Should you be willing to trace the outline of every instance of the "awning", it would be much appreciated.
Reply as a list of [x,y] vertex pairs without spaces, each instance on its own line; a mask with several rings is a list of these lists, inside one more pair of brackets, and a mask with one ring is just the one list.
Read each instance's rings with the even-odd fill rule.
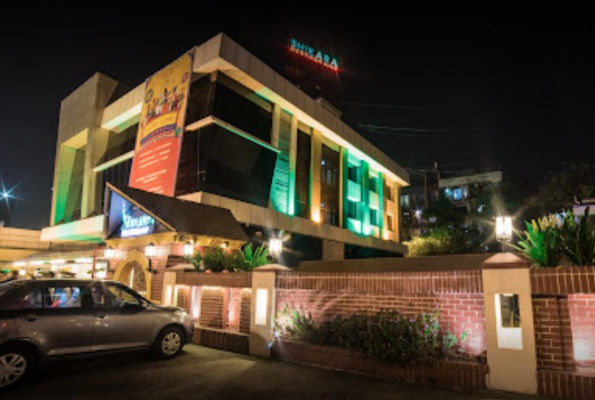
[[232,248],[237,248],[248,241],[248,237],[230,211],[226,209],[161,195],[127,187],[108,184],[109,194],[109,201],[106,206],[106,212],[108,216],[105,238],[105,242],[109,244],[120,244],[141,245],[151,242],[158,243],[184,242],[190,240],[199,245],[210,246],[226,243]]

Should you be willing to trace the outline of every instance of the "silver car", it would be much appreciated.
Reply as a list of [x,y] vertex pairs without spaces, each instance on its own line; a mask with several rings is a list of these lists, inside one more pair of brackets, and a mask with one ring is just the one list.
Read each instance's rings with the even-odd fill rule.
[[53,357],[134,349],[151,349],[158,358],[171,358],[177,355],[188,341],[192,340],[194,324],[190,315],[182,308],[157,306],[126,286],[113,281],[47,279],[43,280],[13,281],[0,283],[0,391],[20,382],[40,363]]

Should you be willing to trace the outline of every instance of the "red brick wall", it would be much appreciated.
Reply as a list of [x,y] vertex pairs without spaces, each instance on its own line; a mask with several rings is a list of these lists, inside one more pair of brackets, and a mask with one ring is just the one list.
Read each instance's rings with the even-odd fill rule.
[[224,289],[216,287],[203,287],[202,290],[201,302],[200,323],[201,326],[211,328],[222,329],[224,321],[223,320],[224,305],[225,299]]
[[461,344],[467,354],[475,356],[482,354],[486,350],[484,305],[480,271],[454,271],[452,272],[420,273],[350,274],[294,273],[280,273],[277,278],[277,310],[281,310],[286,304],[289,308],[310,312],[315,319],[329,319],[337,315],[345,316],[356,313],[377,312],[385,309],[396,310],[411,315],[439,311],[439,320],[443,329],[448,330],[460,337],[463,332],[468,332],[468,338]]
[[595,267],[571,267],[541,268],[533,267],[530,272],[531,278],[532,294],[554,294],[558,295],[581,294],[595,294]]
[[240,323],[241,292],[239,288],[230,288],[229,291],[228,316],[228,324],[227,328],[239,331]]
[[241,297],[239,329],[240,332],[248,334],[250,331],[251,309],[252,295],[252,288],[243,288],[240,293]]
[[568,296],[568,305],[572,331],[572,336],[574,351],[574,358],[578,366],[595,366],[595,294],[575,294]]
[[582,400],[591,400],[595,399],[595,375],[586,373],[586,374],[563,371],[549,370],[541,370],[537,372],[538,382],[538,395],[556,398]]
[[574,358],[572,348],[572,334],[568,304],[568,299],[564,297],[554,296],[536,296],[532,299],[533,303],[537,362],[538,368],[561,369],[574,369]]

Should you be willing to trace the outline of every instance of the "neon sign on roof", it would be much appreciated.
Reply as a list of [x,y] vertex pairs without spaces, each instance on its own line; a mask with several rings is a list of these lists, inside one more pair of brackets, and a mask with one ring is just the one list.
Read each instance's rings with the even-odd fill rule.
[[340,71],[337,59],[323,52],[297,40],[297,39],[292,38],[290,44],[290,50],[295,53],[299,55],[323,66],[336,72]]

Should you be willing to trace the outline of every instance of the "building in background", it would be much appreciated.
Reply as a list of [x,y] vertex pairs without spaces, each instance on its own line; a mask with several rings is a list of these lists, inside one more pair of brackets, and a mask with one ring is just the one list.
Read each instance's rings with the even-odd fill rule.
[[502,171],[496,171],[477,173],[468,170],[456,172],[452,171],[446,173],[435,168],[426,170],[415,171],[412,175],[412,185],[403,189],[400,201],[402,213],[402,236],[404,240],[423,234],[428,228],[428,221],[424,217],[424,211],[442,196],[451,201],[453,205],[464,210],[465,214],[475,211],[480,214],[482,212],[481,195],[489,191],[502,182]]
[[[137,137],[144,100],[155,94],[146,92],[145,83],[129,91],[115,80],[98,73],[69,95],[61,104],[50,226],[42,231],[42,241],[113,244],[117,255],[109,266],[115,277],[129,275],[130,270],[163,268],[181,260],[182,248],[187,241],[225,246],[240,243],[199,225],[185,226],[178,215],[168,215],[170,207],[203,212],[187,206],[188,202],[229,210],[250,242],[266,243],[273,238],[283,238],[283,249],[279,262],[292,266],[304,260],[402,256],[407,249],[399,242],[400,211],[398,201],[402,188],[408,185],[408,172],[344,123],[336,109],[320,99],[314,100],[226,36],[221,34],[194,49],[183,137],[177,165],[177,177],[174,184],[177,203],[127,190]],[[137,227],[113,240],[106,229],[113,217]],[[114,217],[106,215],[115,194],[123,199],[121,215]],[[158,262],[142,255],[144,245],[156,245]]]

